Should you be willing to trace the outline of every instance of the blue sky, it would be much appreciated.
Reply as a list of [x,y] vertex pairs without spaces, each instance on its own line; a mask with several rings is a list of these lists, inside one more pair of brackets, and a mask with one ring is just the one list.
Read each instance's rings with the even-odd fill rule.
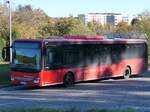
[[[25,5],[26,4],[30,4],[35,8],[40,8],[44,10],[49,16],[54,17],[62,17],[67,16],[70,14],[74,15],[75,16],[79,14],[85,13],[96,12],[109,12],[120,13],[124,14],[135,15],[140,13],[147,9],[150,9],[150,0],[12,0],[13,4],[13,7],[15,7],[19,4]],[[0,0],[1,1],[3,1],[4,0]]]

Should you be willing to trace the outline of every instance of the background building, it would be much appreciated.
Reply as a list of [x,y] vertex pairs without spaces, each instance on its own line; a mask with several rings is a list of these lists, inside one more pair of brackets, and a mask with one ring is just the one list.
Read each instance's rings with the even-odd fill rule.
[[86,24],[90,22],[94,22],[94,21],[103,25],[110,24],[108,25],[116,26],[119,22],[123,21],[124,22],[128,22],[126,23],[130,24],[132,20],[134,17],[134,16],[123,15],[120,13],[89,13],[87,14],[79,14],[78,17],[80,19]]

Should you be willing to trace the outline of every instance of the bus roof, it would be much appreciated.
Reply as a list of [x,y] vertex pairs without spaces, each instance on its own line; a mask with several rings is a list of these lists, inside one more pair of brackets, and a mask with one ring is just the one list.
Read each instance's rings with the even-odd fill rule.
[[38,39],[22,39],[14,41],[16,42],[30,42],[28,41],[33,42],[72,42],[76,43],[83,42],[116,42],[114,43],[121,42],[136,42],[134,43],[139,42],[147,42],[147,38],[146,34],[137,34],[133,33],[135,34],[131,33],[133,34],[106,34],[98,36],[70,36],[70,35],[58,38],[54,38]]

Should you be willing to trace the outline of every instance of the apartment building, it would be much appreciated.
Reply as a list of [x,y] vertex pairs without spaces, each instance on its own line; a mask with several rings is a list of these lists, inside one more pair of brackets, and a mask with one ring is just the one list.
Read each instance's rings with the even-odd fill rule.
[[132,20],[135,16],[122,15],[121,13],[89,13],[87,14],[79,14],[78,17],[80,19],[86,24],[90,22],[94,22],[94,21],[103,25],[110,24],[108,25],[116,26],[119,22],[123,21],[128,23],[129,24],[130,24]]

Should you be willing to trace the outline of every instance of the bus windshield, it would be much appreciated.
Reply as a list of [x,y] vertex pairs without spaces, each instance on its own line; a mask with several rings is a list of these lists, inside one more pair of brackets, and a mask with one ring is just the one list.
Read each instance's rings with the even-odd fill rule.
[[38,44],[40,43],[15,43],[13,47],[13,53],[12,68],[17,69],[15,70],[27,71],[32,70],[30,71],[34,70],[37,71],[35,70],[40,70],[41,66],[41,50]]

